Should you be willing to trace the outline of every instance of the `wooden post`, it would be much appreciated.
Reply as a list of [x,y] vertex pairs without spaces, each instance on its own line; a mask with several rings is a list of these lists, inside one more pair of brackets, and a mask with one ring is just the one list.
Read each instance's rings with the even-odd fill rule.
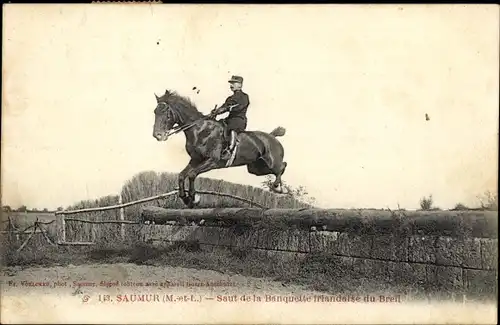
[[28,237],[23,243],[16,251],[17,253],[21,252],[23,248],[24,248],[31,239],[35,233],[36,231],[36,224],[35,222],[35,226],[34,226],[32,231]]
[[65,243],[66,241],[66,234],[65,221],[65,217],[64,213],[58,213],[60,214],[56,214],[56,221],[58,238],[58,242],[61,243]]
[[[13,234],[15,229],[14,230],[13,224],[11,218],[11,216],[8,216],[8,227],[7,229],[8,233],[9,241],[11,244],[13,240],[12,237]],[[18,235],[16,235],[16,240],[18,240]]]
[[[120,232],[122,241],[126,240],[125,239],[125,225],[126,224],[122,223],[120,225]],[[119,218],[120,221],[124,221],[125,220],[124,213],[124,208],[122,207],[119,209],[120,213]],[[120,192],[119,199],[119,203],[120,205],[124,202],[123,201],[121,193]]]

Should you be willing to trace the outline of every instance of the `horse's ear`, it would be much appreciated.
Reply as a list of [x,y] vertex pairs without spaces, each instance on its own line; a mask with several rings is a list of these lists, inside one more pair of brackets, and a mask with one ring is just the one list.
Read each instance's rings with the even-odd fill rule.
[[156,94],[155,92],[155,97],[158,102],[159,98]]

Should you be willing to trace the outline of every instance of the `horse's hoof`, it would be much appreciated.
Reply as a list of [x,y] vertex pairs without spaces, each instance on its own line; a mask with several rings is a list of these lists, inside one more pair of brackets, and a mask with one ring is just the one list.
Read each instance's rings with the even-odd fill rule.
[[190,194],[189,193],[188,199],[189,197],[189,208],[192,208],[200,202],[200,196],[198,194],[194,193]]
[[181,198],[184,204],[189,207],[192,203],[191,198],[187,196]]
[[178,193],[178,197],[183,200],[190,195],[187,194],[189,194],[187,190],[181,191],[183,190],[179,190]]
[[283,194],[283,189],[281,185],[279,184],[273,184],[272,189],[272,191],[278,194]]

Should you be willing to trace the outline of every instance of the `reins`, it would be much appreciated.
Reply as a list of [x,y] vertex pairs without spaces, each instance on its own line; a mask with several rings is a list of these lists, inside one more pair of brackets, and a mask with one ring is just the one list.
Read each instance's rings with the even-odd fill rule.
[[202,120],[207,118],[210,116],[205,116],[201,118],[200,118],[189,124],[179,127],[174,128],[168,131],[167,136],[168,137],[172,135],[183,131],[187,129],[188,129],[193,126],[200,120]]
[[[198,121],[207,119],[213,117],[211,114],[209,114],[186,125],[180,126],[172,129],[167,133],[167,137],[178,133],[186,130],[190,128],[195,125]],[[230,106],[229,105],[229,110],[230,110],[240,104],[235,104]]]

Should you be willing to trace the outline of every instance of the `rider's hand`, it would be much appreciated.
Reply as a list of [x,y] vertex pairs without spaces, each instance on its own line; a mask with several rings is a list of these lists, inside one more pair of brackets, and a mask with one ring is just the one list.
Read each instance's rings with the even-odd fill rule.
[[209,116],[213,118],[216,117],[217,113],[217,109],[213,109],[209,114]]

